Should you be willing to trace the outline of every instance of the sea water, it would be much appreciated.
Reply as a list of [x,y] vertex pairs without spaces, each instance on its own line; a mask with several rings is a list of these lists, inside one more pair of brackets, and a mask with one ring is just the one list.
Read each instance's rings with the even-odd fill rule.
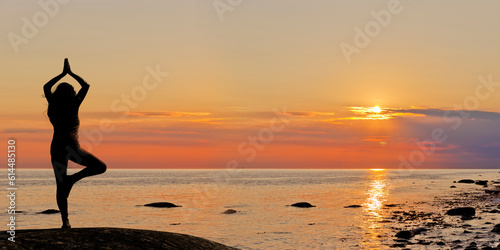
[[[449,188],[453,181],[465,178],[492,180],[500,178],[499,170],[273,170],[224,170],[127,170],[109,169],[105,174],[84,179],[74,186],[69,199],[70,221],[73,227],[116,227],[177,232],[201,237],[242,249],[345,249],[388,248],[393,242],[395,224],[382,221],[391,213],[386,204],[397,204],[404,206],[406,210],[420,210],[431,211],[439,208],[428,205],[436,197],[463,190]],[[60,214],[38,214],[45,209],[57,209],[55,194],[55,178],[52,170],[17,169],[16,209],[24,212],[16,215],[16,229],[36,229],[61,227]],[[183,207],[171,208],[155,208],[141,206],[153,202],[170,202]],[[317,206],[310,208],[299,208],[286,206],[303,200]],[[228,209],[235,209],[237,213],[223,214]],[[344,208],[350,205],[361,205],[361,208]],[[2,218],[7,223],[9,218],[6,212]],[[8,200],[4,198],[5,211],[8,206]],[[71,174],[79,169],[70,169]],[[469,185],[463,188],[471,188],[476,185]]]

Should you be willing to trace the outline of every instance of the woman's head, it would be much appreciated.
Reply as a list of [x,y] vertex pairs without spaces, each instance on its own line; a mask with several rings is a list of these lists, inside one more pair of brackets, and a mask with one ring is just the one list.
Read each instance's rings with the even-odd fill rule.
[[72,85],[71,85],[68,83],[64,82],[59,84],[53,94],[53,96],[57,98],[57,99],[64,98],[71,98],[76,96],[76,93]]

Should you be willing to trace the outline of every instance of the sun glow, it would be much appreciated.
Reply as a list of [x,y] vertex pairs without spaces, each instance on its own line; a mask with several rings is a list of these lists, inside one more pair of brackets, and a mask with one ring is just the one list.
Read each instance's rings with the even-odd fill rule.
[[365,107],[361,106],[359,107],[350,107],[352,112],[358,116],[346,118],[346,119],[355,120],[385,120],[393,118],[393,114],[389,112],[387,112],[378,106],[372,107]]
[[372,171],[383,171],[386,169],[369,169]]
[[378,106],[376,106],[372,108],[371,111],[377,113],[379,113],[383,110]]

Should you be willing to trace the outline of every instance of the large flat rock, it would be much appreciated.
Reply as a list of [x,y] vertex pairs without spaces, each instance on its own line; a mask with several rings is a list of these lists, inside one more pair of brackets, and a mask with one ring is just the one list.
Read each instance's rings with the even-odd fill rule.
[[228,249],[237,249],[198,237],[183,234],[146,230],[118,228],[74,228],[70,229],[47,229],[25,230],[16,230],[15,239],[15,243],[9,241],[5,230],[2,234],[0,249],[219,249],[223,250]]

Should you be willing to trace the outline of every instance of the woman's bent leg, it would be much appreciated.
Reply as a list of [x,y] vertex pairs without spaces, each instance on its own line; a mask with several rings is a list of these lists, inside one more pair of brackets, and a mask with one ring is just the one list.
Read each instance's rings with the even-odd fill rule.
[[84,150],[85,149],[78,148],[76,151],[77,154],[71,156],[69,159],[77,163],[86,167],[78,172],[70,176],[73,182],[74,183],[86,177],[87,177],[104,173],[106,171],[107,167],[102,161],[90,153]]

